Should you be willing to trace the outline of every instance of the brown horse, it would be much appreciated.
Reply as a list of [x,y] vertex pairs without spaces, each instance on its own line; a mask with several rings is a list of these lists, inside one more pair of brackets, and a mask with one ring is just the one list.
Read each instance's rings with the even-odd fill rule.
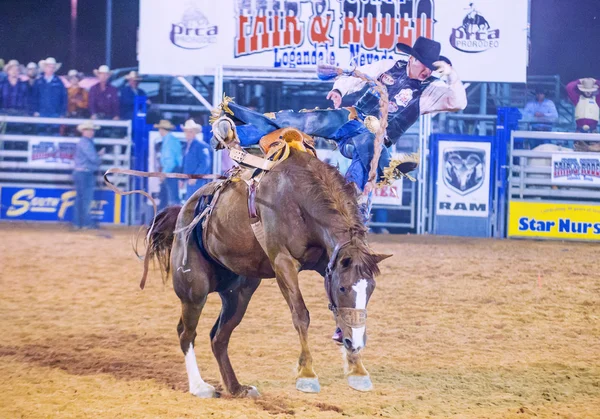
[[263,278],[275,278],[290,308],[294,325],[299,335],[301,347],[296,380],[296,389],[306,392],[318,392],[320,388],[308,344],[309,314],[298,285],[298,273],[302,270],[315,270],[326,278],[327,293],[337,326],[342,330],[348,370],[348,384],[355,389],[366,392],[373,387],[369,375],[362,363],[360,352],[366,342],[366,305],[375,287],[374,277],[379,273],[378,263],[389,256],[373,254],[367,243],[367,231],[361,219],[354,185],[348,184],[336,169],[305,152],[291,150],[289,157],[264,175],[257,192],[256,204],[264,230],[266,253],[251,229],[248,208],[248,188],[245,182],[227,182],[205,226],[203,249],[199,247],[195,233],[191,238],[180,232],[190,225],[199,196],[213,187],[215,183],[203,186],[183,207],[169,207],[157,215],[149,237],[147,257],[156,257],[167,272],[171,268],[174,289],[182,304],[182,314],[177,328],[189,378],[189,391],[199,397],[212,397],[216,395],[214,388],[202,380],[195,358],[194,345],[198,321],[209,293],[218,292],[222,300],[222,310],[210,334],[211,344],[226,388],[233,396],[258,396],[256,388],[242,385],[238,382],[228,355],[228,346],[231,334],[242,319],[251,298]]

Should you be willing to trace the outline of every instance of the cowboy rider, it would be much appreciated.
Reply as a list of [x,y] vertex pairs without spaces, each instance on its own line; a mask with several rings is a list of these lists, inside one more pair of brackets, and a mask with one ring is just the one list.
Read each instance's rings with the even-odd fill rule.
[[[213,125],[213,146],[218,147],[229,141],[235,142],[239,141],[241,146],[257,144],[261,137],[279,128],[290,126],[298,129],[309,135],[331,139],[338,143],[341,153],[353,160],[346,174],[347,181],[355,183],[362,191],[367,183],[370,165],[374,152],[375,130],[366,123],[379,115],[379,98],[374,90],[368,89],[352,108],[340,108],[343,96],[361,90],[366,82],[350,76],[342,76],[335,83],[327,98],[333,101],[335,109],[319,110],[304,112],[285,111],[263,115],[233,103],[225,104],[239,126],[233,128],[233,121],[224,115]],[[387,139],[386,146],[391,146],[414,124],[421,114],[448,111],[452,112],[464,109],[467,103],[465,88],[448,59],[440,56],[441,45],[435,41],[420,36],[412,47],[404,44],[397,44],[397,51],[410,55],[407,61],[383,60],[357,68],[362,72],[378,80],[386,87],[389,97]],[[387,148],[383,146],[377,175],[382,176],[384,168],[389,167],[391,156]]]

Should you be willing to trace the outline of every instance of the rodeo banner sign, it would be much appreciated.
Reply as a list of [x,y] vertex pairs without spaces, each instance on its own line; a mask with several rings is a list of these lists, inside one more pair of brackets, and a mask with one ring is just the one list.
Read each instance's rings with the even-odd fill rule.
[[489,213],[490,180],[491,172],[491,144],[487,142],[439,141],[438,156],[438,166],[436,184],[436,214],[471,217],[488,217]]
[[511,201],[509,205],[508,237],[515,237],[587,240],[600,241],[600,205],[587,205],[575,203]]
[[580,154],[574,153],[561,153],[552,155],[552,167],[551,178],[553,184],[567,185],[596,186],[600,186],[600,154],[594,153],[584,153]]
[[[8,220],[17,221],[40,221],[69,222],[73,219],[76,191],[71,189],[59,188],[15,187],[1,186],[0,191],[0,219],[4,221]],[[102,223],[120,224],[124,222],[125,210],[123,203],[123,197],[107,190],[95,190],[94,197],[91,205],[90,212],[93,219]]]
[[217,66],[263,70],[313,68],[322,63],[347,68],[364,65],[385,59],[397,59],[401,56],[394,52],[397,43],[413,44],[420,35],[442,42],[442,53],[452,60],[464,81],[526,82],[528,0],[484,0],[474,3],[470,0],[224,0],[216,4],[209,0],[140,0],[139,56],[141,73],[173,75],[213,75]]

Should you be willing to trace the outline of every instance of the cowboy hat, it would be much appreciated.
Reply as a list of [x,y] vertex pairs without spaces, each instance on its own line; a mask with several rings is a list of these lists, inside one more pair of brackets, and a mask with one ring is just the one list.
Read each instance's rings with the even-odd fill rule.
[[100,129],[100,127],[95,125],[90,121],[87,121],[77,126],[77,130],[81,132],[85,130],[96,130]]
[[159,129],[163,129],[168,130],[170,131],[175,129],[175,126],[168,120],[160,120],[160,122],[159,123],[154,125],[154,128]]
[[419,37],[415,42],[413,47],[399,42],[396,46],[397,52],[401,52],[413,56],[431,70],[436,70],[434,63],[440,59],[441,44],[425,37]]
[[26,68],[29,69],[36,69],[36,70],[38,69],[38,65],[36,64],[37,63],[32,62],[28,63]]
[[68,71],[67,76],[69,78],[76,76],[79,74],[77,70],[73,69],[72,69]]
[[93,71],[96,76],[101,73],[108,74],[112,74],[112,72],[108,66],[106,65],[101,65],[98,69],[94,69],[94,71]]
[[194,130],[198,132],[200,132],[202,128],[202,126],[196,123],[193,119],[190,119],[186,121],[184,125],[181,125],[181,129],[185,131],[188,130]]
[[42,68],[47,64],[54,64],[55,66],[55,71],[58,71],[62,65],[62,63],[57,63],[56,59],[53,57],[49,57],[44,60],[41,60],[40,63],[40,68]]
[[12,59],[14,60],[10,60],[3,68],[3,71],[6,72],[12,67],[19,67],[20,65],[20,63],[16,60]]
[[598,91],[599,87],[596,83],[596,80],[593,78],[584,78],[579,80],[581,83],[577,86],[580,91],[585,93],[589,92],[594,93]]
[[142,79],[137,72],[138,71],[131,71],[124,77],[126,81],[127,80],[142,80]]

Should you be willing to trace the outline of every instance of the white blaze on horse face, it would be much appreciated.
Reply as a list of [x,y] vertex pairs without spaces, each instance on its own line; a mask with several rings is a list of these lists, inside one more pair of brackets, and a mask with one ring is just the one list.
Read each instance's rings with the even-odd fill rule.
[[200,374],[196,359],[194,348],[191,342],[189,348],[185,356],[185,363],[188,376],[190,393],[198,397],[207,398],[214,396],[215,388],[203,381]]
[[[355,309],[366,309],[367,300],[367,296],[366,292],[368,284],[367,279],[360,279],[357,283],[352,286],[352,289],[356,292]],[[352,341],[354,349],[362,349],[365,345],[365,326],[356,328],[352,328]]]

